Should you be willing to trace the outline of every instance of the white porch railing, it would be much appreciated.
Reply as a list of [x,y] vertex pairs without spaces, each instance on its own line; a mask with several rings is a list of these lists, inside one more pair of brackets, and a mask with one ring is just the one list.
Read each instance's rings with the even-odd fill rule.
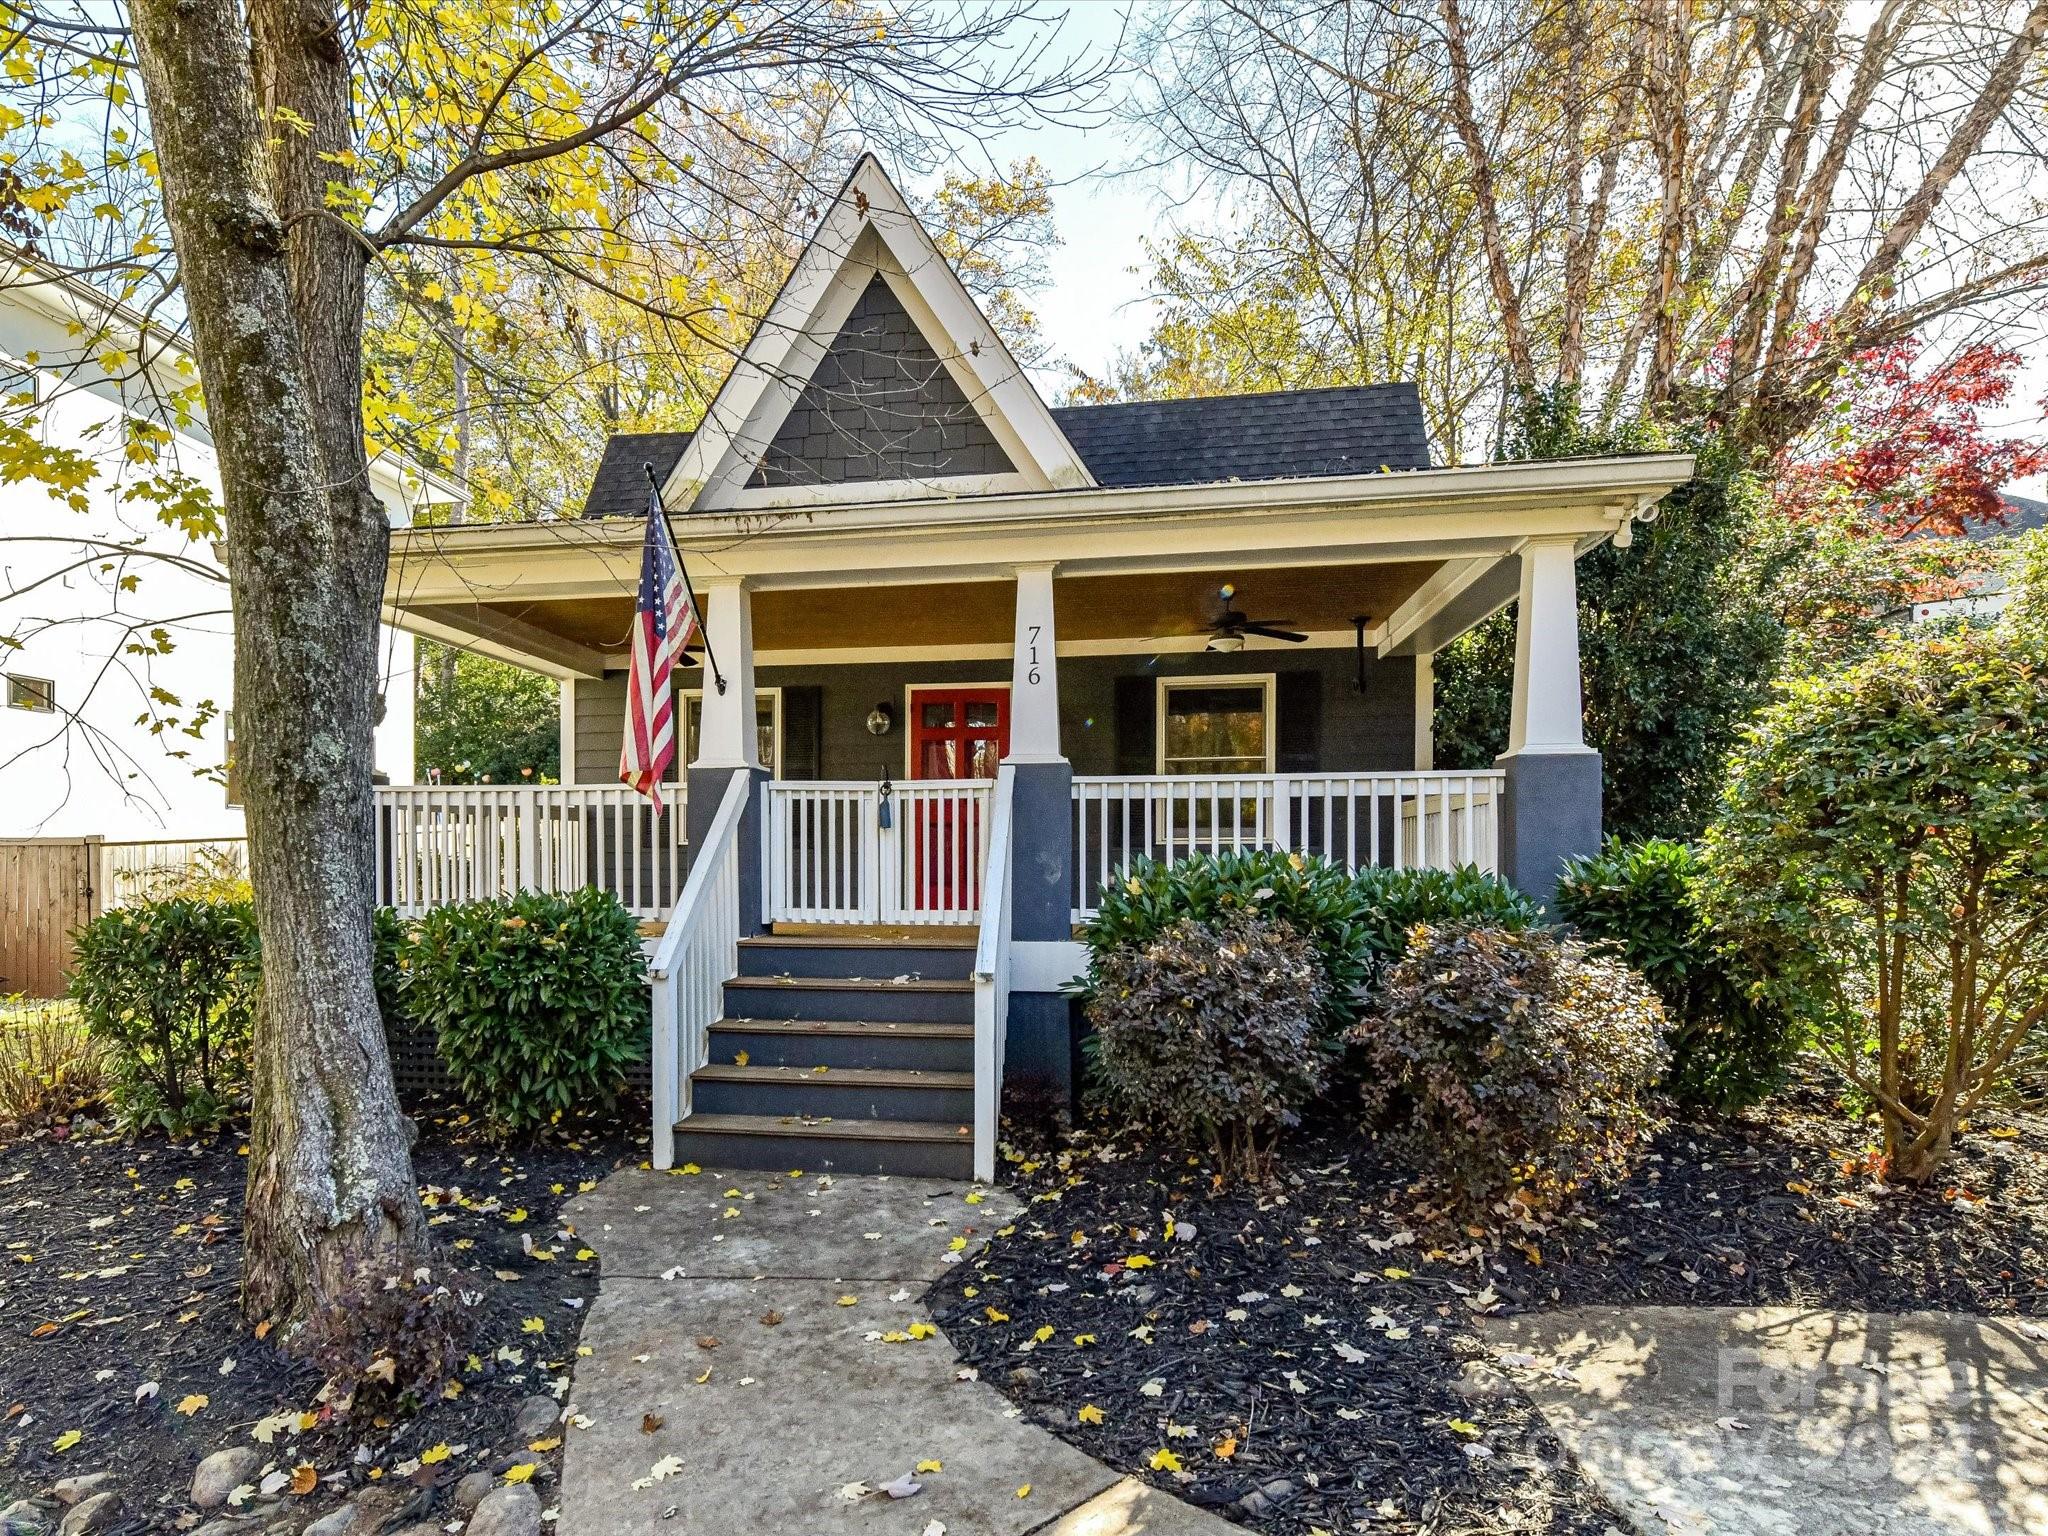
[[974,963],[974,1177],[986,1181],[994,1180],[1009,1003],[1012,908],[1009,891],[1013,836],[1014,767],[1000,767],[990,807],[988,850],[979,934]]
[[1446,868],[1468,864],[1497,873],[1502,771],[1486,770],[1456,773],[1169,776],[1118,778],[1076,777],[1073,782],[1077,922],[1094,913],[1100,889],[1138,856],[1168,861],[1192,855],[1276,847],[1324,857],[1350,868],[1377,865]]
[[751,790],[750,774],[736,772],[729,785],[652,959],[652,1164],[659,1169],[673,1166],[673,1127],[690,1113],[690,1074],[707,1063],[709,1026],[723,1016],[724,986],[738,971],[740,829]]
[[641,918],[661,918],[669,912],[682,888],[687,860],[683,785],[664,786],[663,812],[626,786],[381,786],[376,792],[377,900],[411,916],[441,904],[506,895],[521,889],[569,891],[593,884],[610,891]]
[[862,781],[777,781],[767,785],[767,819],[762,843],[764,922],[839,923],[970,924],[980,917],[989,835],[990,780],[933,780],[896,783],[887,797],[888,825],[883,825],[884,798],[877,783]]

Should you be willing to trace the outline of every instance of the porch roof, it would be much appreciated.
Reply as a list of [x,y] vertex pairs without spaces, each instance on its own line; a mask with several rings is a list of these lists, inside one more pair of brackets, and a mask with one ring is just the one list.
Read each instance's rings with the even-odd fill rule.
[[[1582,550],[1625,531],[1694,469],[1690,455],[1658,454],[1166,486],[1106,486],[914,500],[856,500],[863,487],[845,486],[846,500],[778,511],[700,512],[674,520],[679,547],[695,578],[740,578],[756,589],[762,648],[778,650],[775,591],[804,591],[816,633],[786,643],[800,649],[827,638],[842,647],[880,646],[907,633],[905,612],[945,615],[960,603],[934,586],[1006,583],[1018,565],[1053,563],[1062,581],[1062,644],[1086,635],[1067,631],[1065,615],[1089,578],[1156,577],[1084,605],[1118,636],[1142,642],[1176,586],[1232,579],[1261,607],[1316,628],[1335,614],[1292,612],[1293,607],[1330,602],[1371,619],[1368,640],[1383,654],[1434,650],[1514,597],[1517,553],[1530,538],[1573,536]],[[638,578],[642,524],[624,517],[412,528],[395,532],[387,578],[386,615],[394,624],[563,677],[594,676],[624,664],[624,622]],[[919,602],[878,603],[871,588],[933,586]],[[834,607],[852,617],[884,615],[869,633],[823,622]],[[1008,634],[1007,598],[997,599],[998,638]],[[818,589],[851,591],[844,601],[824,599]]]

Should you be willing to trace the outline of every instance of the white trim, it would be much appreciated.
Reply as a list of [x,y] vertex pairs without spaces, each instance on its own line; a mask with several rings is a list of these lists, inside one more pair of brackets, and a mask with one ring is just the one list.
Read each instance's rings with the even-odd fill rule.
[[[1263,690],[1265,763],[1259,773],[1275,773],[1277,724],[1276,673],[1241,673],[1237,674],[1187,674],[1158,677],[1155,693],[1155,774],[1169,777],[1165,754],[1166,697],[1170,688],[1206,686],[1258,686]],[[1195,777],[1215,777],[1215,771],[1211,770]]]
[[1415,654],[1414,727],[1414,768],[1420,772],[1432,772],[1434,768],[1434,736],[1433,723],[1435,700],[1434,653],[1425,651]]
[[[966,496],[989,496],[1025,492],[1037,489],[1025,477],[1014,472],[980,475],[938,476],[920,479],[897,479],[858,482],[865,503],[883,503]],[[849,481],[787,486],[747,486],[732,493],[728,504],[734,512],[755,512],[839,505],[844,503]]]
[[[966,680],[914,682],[903,684],[900,724],[903,735],[903,780],[910,781],[916,778],[913,757],[911,703],[914,693],[921,690],[1000,690],[1007,693],[1012,690],[1009,679],[994,679],[989,681]],[[1010,654],[1009,647],[1002,647],[998,654],[1006,660]],[[1006,731],[1010,712],[1005,708]]]
[[575,785],[578,781],[577,772],[576,714],[577,710],[576,678],[560,679],[558,687],[559,782],[565,786]]
[[[765,699],[772,703],[772,742],[773,762],[767,765],[773,778],[781,779],[783,772],[784,735],[783,689],[781,685],[758,685],[755,690],[758,716],[758,704]],[[683,766],[689,767],[688,747],[688,708],[693,701],[701,705],[704,689],[699,687],[677,690],[678,702],[683,711],[684,739],[680,745],[683,752]],[[757,655],[756,666],[761,665]]]
[[777,429],[874,273],[881,272],[1028,483],[1039,490],[1093,486],[1093,478],[1012,356],[874,157],[869,154],[855,167],[663,486],[670,503],[704,511],[731,509]]
[[1013,993],[1061,993],[1087,969],[1087,948],[1077,940],[1026,941],[1013,940],[1011,946],[1011,989]]

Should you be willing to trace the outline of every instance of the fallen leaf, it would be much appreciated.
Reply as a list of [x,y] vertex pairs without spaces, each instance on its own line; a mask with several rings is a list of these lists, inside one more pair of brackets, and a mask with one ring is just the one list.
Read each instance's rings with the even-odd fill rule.
[[289,1487],[294,1496],[304,1496],[312,1493],[319,1485],[319,1475],[315,1467],[310,1464],[300,1464],[292,1470]]
[[651,1412],[643,1413],[640,1429],[643,1434],[650,1435],[657,1433],[664,1426],[665,1420],[663,1416]]
[[58,1435],[52,1443],[53,1450],[60,1453],[67,1451],[79,1443],[82,1438],[82,1431],[74,1428],[65,1431]]
[[195,1393],[186,1395],[176,1406],[175,1412],[188,1417],[196,1414],[207,1407],[211,1401],[207,1395]]
[[1082,1405],[1077,1411],[1077,1419],[1080,1423],[1095,1425],[1102,1425],[1105,1421],[1103,1410],[1093,1403],[1087,1403]]

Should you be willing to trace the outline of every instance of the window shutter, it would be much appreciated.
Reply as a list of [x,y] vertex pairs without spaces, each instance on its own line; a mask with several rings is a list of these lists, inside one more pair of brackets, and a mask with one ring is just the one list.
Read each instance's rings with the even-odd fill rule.
[[784,686],[781,697],[782,715],[782,774],[786,780],[815,780],[822,777],[822,688],[818,685]]
[[1114,721],[1116,773],[1123,776],[1150,775],[1156,771],[1156,678],[1147,674],[1120,676],[1115,680]]
[[1321,755],[1323,677],[1320,671],[1305,669],[1279,672],[1276,679],[1276,728],[1275,759],[1277,771],[1284,773],[1308,773],[1323,770]]

